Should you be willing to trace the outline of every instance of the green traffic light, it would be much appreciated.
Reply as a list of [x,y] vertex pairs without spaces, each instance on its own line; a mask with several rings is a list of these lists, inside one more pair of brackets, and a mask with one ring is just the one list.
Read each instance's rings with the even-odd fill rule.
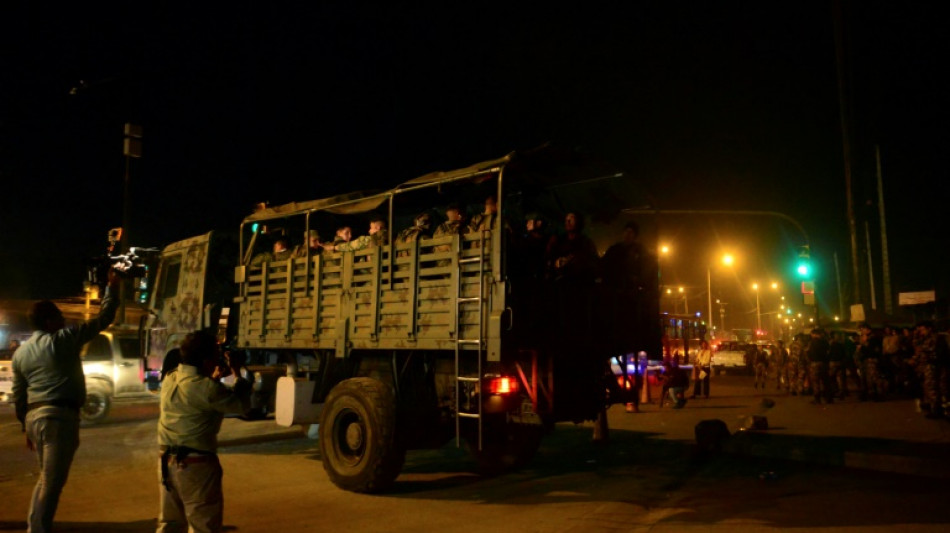
[[800,263],[797,268],[797,271],[800,276],[805,277],[809,275],[809,271],[810,271],[808,264],[804,263]]

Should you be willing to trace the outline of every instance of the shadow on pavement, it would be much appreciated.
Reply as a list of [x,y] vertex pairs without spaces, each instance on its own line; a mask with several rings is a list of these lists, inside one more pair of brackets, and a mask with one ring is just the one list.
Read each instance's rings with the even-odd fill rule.
[[[590,427],[558,429],[543,445],[536,458],[525,468],[493,479],[467,473],[474,470],[474,462],[454,447],[424,452],[412,452],[393,488],[381,497],[472,501],[473,496],[485,504],[538,505],[578,502],[600,502],[625,508],[635,522],[646,511],[661,510],[665,517],[660,522],[685,522],[699,524],[742,523],[784,528],[876,526],[885,527],[901,524],[950,524],[950,516],[943,511],[950,492],[945,481],[920,477],[858,470],[827,464],[814,464],[778,457],[723,453],[707,458],[699,457],[693,443],[656,438],[655,434],[624,430],[611,430],[609,444],[592,444]],[[892,443],[878,439],[858,439],[790,436],[748,432],[733,436],[731,441],[756,441],[756,445],[785,449],[800,449],[807,454],[879,449]]]
[[[54,522],[54,529],[58,533],[83,532],[81,533],[102,532],[108,533],[111,532],[154,532],[156,527],[156,522],[155,518],[151,518],[130,522]],[[24,531],[27,525],[25,521],[21,522],[0,521],[0,531]]]

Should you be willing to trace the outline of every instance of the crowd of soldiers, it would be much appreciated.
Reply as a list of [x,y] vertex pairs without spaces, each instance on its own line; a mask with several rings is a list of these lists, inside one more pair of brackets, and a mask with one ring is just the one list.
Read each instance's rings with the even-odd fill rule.
[[866,323],[860,324],[856,338],[840,331],[829,333],[820,328],[813,329],[810,334],[795,335],[787,350],[780,341],[770,357],[752,355],[756,372],[755,387],[765,387],[765,377],[774,369],[777,388],[793,395],[811,396],[814,404],[833,403],[835,399],[842,400],[856,392],[859,401],[882,401],[894,395],[915,397],[918,410],[930,418],[941,418],[950,413],[950,345],[947,333],[937,333],[933,322],[923,321],[913,331],[909,328],[898,329],[886,325],[882,330],[874,330]]
[[[355,251],[389,244],[389,235],[385,219],[379,215],[370,219],[367,234],[354,238],[351,226],[342,226],[336,229],[333,240],[324,241],[317,230],[313,229],[308,230],[305,242],[290,250],[286,236],[281,235],[273,237],[270,250],[257,253],[250,262],[251,266],[297,258],[317,255],[325,251]],[[484,211],[473,216],[470,221],[466,220],[464,208],[457,204],[449,204],[445,209],[446,220],[433,229],[431,228],[432,216],[427,212],[420,213],[414,219],[412,225],[400,231],[396,238],[395,243],[411,243],[423,238],[462,234],[491,229],[497,218],[497,202],[494,196],[489,196],[485,201]]]

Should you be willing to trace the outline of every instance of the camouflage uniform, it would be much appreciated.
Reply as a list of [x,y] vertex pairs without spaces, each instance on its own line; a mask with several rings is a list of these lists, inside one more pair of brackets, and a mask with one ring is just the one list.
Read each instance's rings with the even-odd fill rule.
[[335,242],[334,247],[335,251],[355,251],[367,248],[377,247],[386,245],[388,241],[388,234],[385,229],[381,229],[371,235],[364,235],[352,240],[338,243]]
[[782,390],[784,383],[787,389],[788,377],[787,372],[788,350],[782,345],[778,345],[773,348],[771,366],[775,368],[776,382],[777,390]]
[[915,338],[914,344],[915,348],[914,362],[922,388],[922,406],[934,412],[940,409],[940,394],[939,369],[937,363],[937,335],[931,330]]
[[861,398],[879,399],[883,397],[886,391],[886,386],[879,370],[881,351],[880,339],[876,338],[871,332],[862,334],[856,355],[858,367],[862,371],[861,388]]
[[[397,244],[413,243],[424,238],[428,237],[428,233],[430,225],[430,216],[426,213],[422,213],[415,218],[413,226],[406,228],[399,233],[396,240]],[[402,250],[397,253],[397,257],[402,257],[410,255],[409,250]]]
[[753,355],[753,360],[755,376],[754,381],[754,387],[758,388],[761,383],[763,389],[765,388],[767,379],[768,372],[767,355],[761,347],[757,347],[755,352]]
[[829,356],[829,343],[821,336],[822,334],[813,330],[812,337],[806,350],[806,356],[809,362],[809,377],[814,397],[814,403],[820,403],[822,397],[828,404],[833,402],[831,386],[829,382],[828,368]]
[[[433,237],[440,237],[457,234],[462,235],[468,233],[468,227],[464,225],[463,221],[462,219],[454,221],[448,220],[439,225],[434,232]],[[444,244],[435,247],[434,251],[441,252],[451,251],[451,246],[448,244]],[[452,263],[448,260],[440,260],[437,266],[446,266]]]
[[801,360],[803,353],[803,347],[801,342],[797,338],[790,344],[789,356],[786,362],[786,370],[788,390],[794,395],[800,394],[803,389],[803,382]]

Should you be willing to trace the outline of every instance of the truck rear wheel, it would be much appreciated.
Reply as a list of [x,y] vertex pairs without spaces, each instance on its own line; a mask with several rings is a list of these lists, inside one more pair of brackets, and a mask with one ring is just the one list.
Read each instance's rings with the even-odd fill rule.
[[401,470],[405,457],[405,450],[396,437],[396,408],[392,390],[382,382],[369,378],[352,378],[341,382],[332,389],[326,400],[319,429],[319,443],[324,467],[331,481],[340,488],[355,492],[378,492],[390,486]]
[[80,417],[82,421],[88,424],[94,424],[99,422],[106,418],[111,406],[111,399],[108,389],[104,386],[91,386],[87,388],[86,400],[80,411]]

